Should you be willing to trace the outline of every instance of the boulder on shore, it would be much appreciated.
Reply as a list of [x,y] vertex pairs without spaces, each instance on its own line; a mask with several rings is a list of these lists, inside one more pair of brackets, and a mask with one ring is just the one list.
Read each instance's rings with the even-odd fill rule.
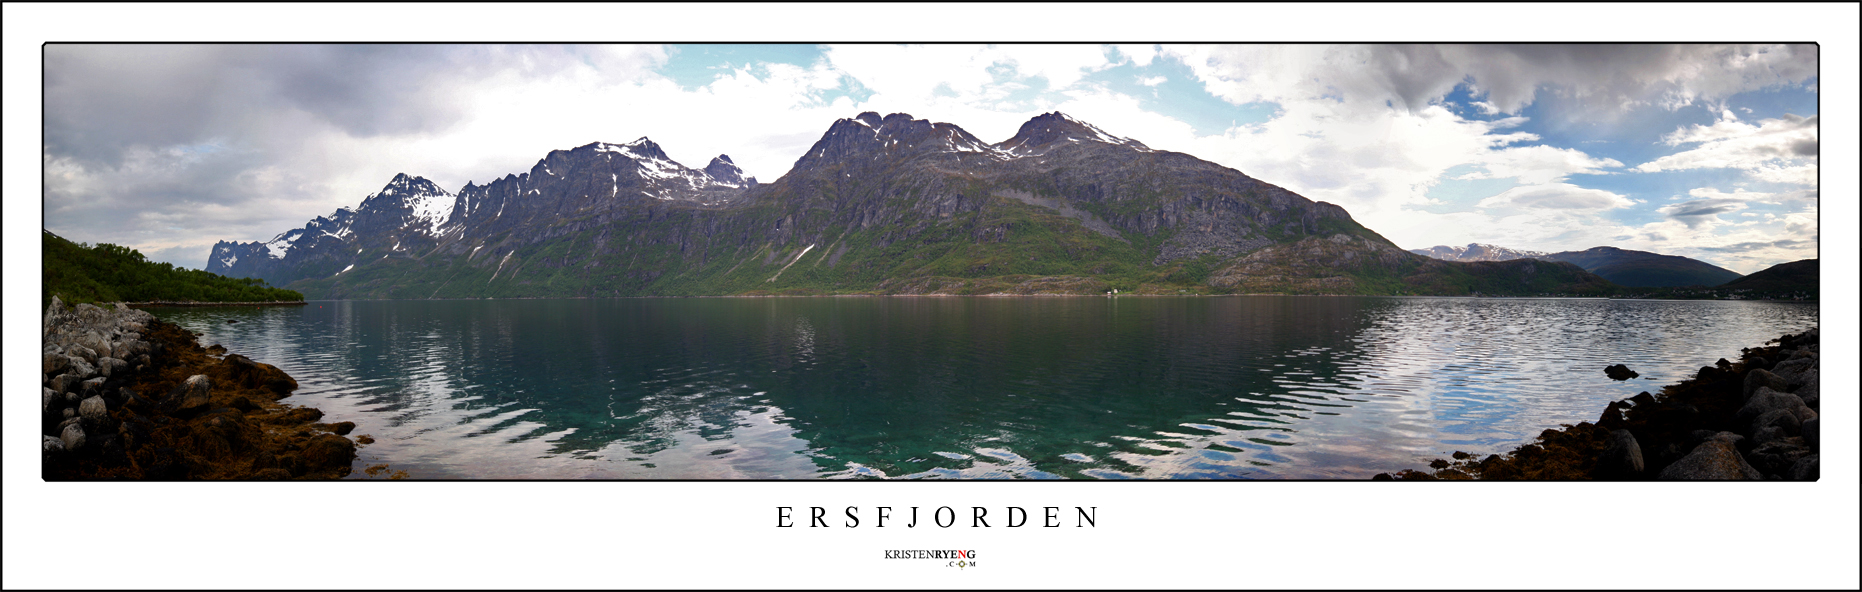
[[1800,481],[1817,481],[1819,478],[1819,454],[1811,454],[1801,458],[1792,466],[1790,479]]
[[1646,468],[1639,444],[1629,430],[1619,429],[1611,432],[1609,446],[1599,460],[1597,467],[1598,477],[1608,479],[1623,479],[1640,477]]
[[87,440],[86,435],[80,425],[74,421],[65,425],[61,432],[61,439],[65,450],[76,450],[83,447]]
[[1769,388],[1776,391],[1786,391],[1788,386],[1785,380],[1769,371],[1762,369],[1755,369],[1747,373],[1743,385],[1743,392],[1744,398],[1749,400],[1761,388]]
[[1763,480],[1763,475],[1747,463],[1728,439],[1715,438],[1702,443],[1686,456],[1663,469],[1657,478],[1662,480]]
[[[1545,431],[1533,442],[1504,455],[1493,455],[1477,462],[1459,451],[1452,462],[1438,460],[1429,464],[1434,474],[1406,469],[1393,476],[1400,478],[1568,480],[1572,479],[1751,480],[1816,479],[1820,439],[1818,338],[1814,330],[1773,340],[1781,345],[1742,349],[1738,364],[1722,359],[1701,368],[1694,377],[1660,389],[1660,395],[1645,392],[1624,400],[1610,401],[1595,424],[1584,422]],[[1615,375],[1629,370],[1625,365],[1614,365],[1605,370]]]
[[204,410],[211,402],[210,394],[212,387],[211,382],[207,376],[198,374],[189,377],[169,394],[166,401],[178,414],[184,415]]
[[54,298],[42,324],[41,367],[42,477],[47,480],[134,479],[335,479],[348,475],[355,456],[355,443],[334,432],[339,426],[317,424],[318,411],[280,403],[298,384],[278,368],[237,356],[216,357],[198,343],[198,335],[143,311],[120,306],[99,307],[86,304],[68,308]]
[[1756,420],[1774,411],[1784,411],[1793,416],[1796,421],[1785,429],[1794,433],[1801,422],[1817,417],[1816,411],[1809,408],[1804,401],[1795,394],[1777,391],[1770,388],[1761,386],[1736,413],[1735,418],[1743,422],[1751,422],[1753,430],[1772,424],[1760,424]]

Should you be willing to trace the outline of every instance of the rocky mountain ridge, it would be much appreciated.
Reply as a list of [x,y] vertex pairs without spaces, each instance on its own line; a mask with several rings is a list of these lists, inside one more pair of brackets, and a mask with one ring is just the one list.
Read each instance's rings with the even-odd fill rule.
[[[1384,291],[1430,260],[1407,253],[1352,219],[1346,211],[1186,154],[1157,150],[1057,112],[1033,117],[1009,139],[990,145],[953,124],[869,112],[835,121],[779,180],[758,184],[721,154],[701,170],[682,166],[645,138],[623,145],[597,143],[550,153],[527,172],[447,193],[424,179],[401,175],[354,210],[341,209],[266,243],[220,243],[210,260],[209,272],[260,277],[317,298],[539,297],[777,293],[1092,293],[1112,289],[1207,293],[1238,289],[1214,277],[1257,277],[1247,285],[1276,284],[1280,290]],[[1379,253],[1380,267],[1303,271],[1336,280],[1280,283],[1269,273],[1231,272],[1241,257],[1270,245],[1333,239]]]
[[335,276],[363,263],[354,256],[370,249],[381,251],[381,258],[423,255],[441,243],[472,231],[493,232],[549,223],[560,217],[600,212],[623,194],[647,199],[718,205],[757,183],[724,155],[714,158],[704,170],[688,168],[670,159],[659,145],[644,137],[626,144],[593,143],[572,149],[552,151],[524,174],[510,174],[482,186],[469,181],[457,194],[449,193],[423,177],[399,174],[378,192],[366,196],[357,208],[339,208],[330,215],[314,218],[302,228],[289,230],[266,242],[219,242],[214,246],[206,271],[239,277],[257,277],[279,287],[299,279]]

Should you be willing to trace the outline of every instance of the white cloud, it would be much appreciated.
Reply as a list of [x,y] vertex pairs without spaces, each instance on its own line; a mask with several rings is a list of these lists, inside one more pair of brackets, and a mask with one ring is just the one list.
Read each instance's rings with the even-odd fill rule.
[[1161,76],[1147,77],[1142,77],[1138,79],[1139,83],[1146,86],[1155,86],[1167,81],[1167,77]]
[[1582,210],[1592,211],[1628,207],[1635,204],[1623,195],[1604,190],[1584,188],[1564,183],[1548,183],[1537,185],[1523,185],[1511,188],[1499,194],[1482,200],[1478,205],[1484,208],[1501,208],[1508,207],[1526,209]]
[[1129,60],[1132,64],[1138,67],[1148,67],[1159,54],[1158,46],[1154,44],[1119,44],[1114,46],[1116,50],[1125,60]]
[[1060,90],[1071,86],[1088,73],[1104,69],[1117,64],[1108,60],[1102,47],[1089,45],[1058,45],[1037,44],[1014,46],[1012,50],[998,46],[995,50],[1006,56],[1006,62],[1014,64],[1019,75],[1026,77],[1041,77],[1047,79],[1050,90]]
[[[1611,236],[1598,234],[1605,227],[1622,234],[1622,227],[1596,217],[1595,212],[1633,207],[1636,202],[1623,195],[1563,183],[1572,174],[1604,174],[1624,168],[1624,163],[1567,147],[1517,145],[1541,140],[1536,134],[1504,132],[1527,122],[1522,116],[1485,123],[1458,118],[1441,106],[1442,96],[1471,77],[1480,100],[1471,103],[1485,114],[1517,113],[1545,87],[1570,97],[1590,112],[1618,115],[1638,101],[1721,98],[1738,90],[1797,83],[1814,74],[1815,48],[1704,46],[1166,46],[1162,54],[1183,61],[1211,93],[1232,103],[1272,102],[1280,108],[1274,119],[1210,136],[1155,140],[1148,130],[1142,139],[1155,146],[1188,152],[1232,167],[1314,199],[1336,203],[1399,244],[1434,244],[1445,237],[1487,232],[1504,244],[1518,245],[1520,240],[1578,248],[1607,244]],[[1477,166],[1478,170],[1462,178],[1515,178],[1525,185],[1486,203],[1522,208],[1523,212],[1498,219],[1476,212],[1445,214],[1422,211],[1431,201],[1426,194],[1452,166]],[[1716,65],[1728,56],[1757,55],[1764,55],[1732,76]],[[1772,177],[1802,177],[1802,169],[1765,170]],[[1777,65],[1766,77],[1753,74],[1757,62]],[[1562,112],[1557,115],[1576,120],[1586,112]]]
[[[334,102],[323,112],[299,109],[244,119],[294,128],[288,139],[238,136],[253,125],[219,125],[230,135],[148,143],[117,168],[46,152],[47,223],[56,231],[69,210],[166,191],[177,194],[203,175],[221,180],[219,195],[263,196],[244,209],[181,200],[147,214],[140,239],[110,239],[151,248],[178,248],[196,236],[260,240],[340,205],[352,205],[398,172],[427,176],[448,189],[526,169],[547,152],[597,141],[622,142],[649,135],[679,161],[697,167],[722,152],[767,182],[781,175],[833,120],[869,110],[955,123],[989,142],[1004,140],[1032,115],[1058,109],[1151,146],[1211,160],[1311,198],[1345,206],[1355,218],[1400,244],[1452,242],[1462,237],[1520,248],[1588,248],[1621,236],[1686,236],[1689,225],[1668,217],[1646,231],[1601,220],[1597,213],[1631,206],[1627,196],[1566,184],[1570,174],[1608,174],[1624,164],[1571,148],[1537,145],[1539,135],[1517,131],[1525,117],[1467,121],[1440,104],[1440,94],[1471,75],[1489,95],[1472,105],[1488,115],[1514,111],[1531,101],[1492,70],[1498,62],[1527,68],[1520,79],[1558,82],[1571,75],[1552,56],[1583,64],[1615,64],[1610,56],[1502,49],[1500,57],[1481,57],[1459,46],[1436,48],[1308,45],[1221,47],[978,45],[851,45],[825,48],[824,59],[811,65],[759,64],[724,70],[709,85],[688,90],[654,72],[667,53],[659,47],[472,48],[437,75],[415,104],[439,104],[446,115],[403,130],[392,121],[353,117]],[[1187,59],[1202,84],[1230,101],[1269,100],[1279,104],[1273,119],[1206,136],[1184,121],[1144,109],[1136,98],[1080,82],[1085,75],[1121,63],[1148,65],[1159,59]],[[1477,166],[1466,178],[1513,178],[1523,185],[1481,203],[1507,212],[1430,213],[1428,192],[1452,167]],[[1677,146],[1724,150],[1771,136],[1788,119],[1746,124],[1727,114],[1722,121],[1669,134]],[[1746,169],[1754,178],[1815,184],[1815,161],[1776,160]],[[863,101],[824,98],[851,78],[873,94]],[[1591,81],[1566,85],[1594,95],[1633,83]],[[273,157],[252,163],[237,158],[295,153],[288,165]],[[1814,206],[1814,188],[1808,198],[1769,198]],[[1162,84],[1164,76],[1139,77],[1147,85]]]
[[1604,169],[1623,167],[1622,163],[1610,158],[1595,159],[1579,150],[1542,145],[1509,147],[1493,150],[1483,155],[1476,161],[1487,170],[1468,174],[1457,178],[1466,179],[1493,178],[1516,178],[1523,184],[1542,184],[1562,181],[1570,174],[1598,174],[1608,172]]
[[826,57],[834,68],[855,78],[877,95],[897,96],[914,100],[932,96],[933,90],[942,85],[962,96],[979,96],[984,86],[994,80],[987,69],[1002,57],[988,47],[969,45],[935,45],[913,46],[891,45],[847,45],[827,48]]
[[933,97],[933,91],[942,85],[954,92],[961,101],[970,102],[991,97],[997,85],[995,68],[1007,68],[1012,77],[1021,81],[1037,77],[1045,79],[1049,90],[1060,90],[1072,86],[1088,73],[1112,66],[1101,47],[1090,45],[1028,45],[998,46],[940,45],[839,45],[828,48],[827,58],[834,68],[857,79],[875,93],[903,102],[924,101]]
[[1558,87],[1597,111],[1621,112],[1637,104],[1660,103],[1672,108],[1772,86],[1801,83],[1817,74],[1818,53],[1815,45],[1304,45],[1164,46],[1165,53],[1181,56],[1213,94],[1238,104],[1259,101],[1299,100],[1330,96],[1367,107],[1381,107],[1386,100],[1403,109],[1421,109],[1468,79],[1496,112],[1515,113],[1532,102],[1542,86]]
[[1809,189],[1771,193],[1750,191],[1743,188],[1736,188],[1733,192],[1728,193],[1715,188],[1696,188],[1689,191],[1689,195],[1697,198],[1714,199],[1727,199],[1745,203],[1761,203],[1814,208],[1819,195],[1817,189]]
[[1819,184],[1818,171],[1818,165],[1812,164],[1808,165],[1788,166],[1766,164],[1747,170],[1747,174],[1757,180],[1768,182],[1815,186]]
[[1819,139],[1819,117],[1788,115],[1782,118],[1761,120],[1757,126],[1738,121],[1728,110],[1715,124],[1686,126],[1663,136],[1662,143],[1671,146],[1698,144],[1694,148],[1661,157],[1634,167],[1639,172],[1651,172],[1711,168],[1741,169],[1756,179],[1775,182],[1815,185]]

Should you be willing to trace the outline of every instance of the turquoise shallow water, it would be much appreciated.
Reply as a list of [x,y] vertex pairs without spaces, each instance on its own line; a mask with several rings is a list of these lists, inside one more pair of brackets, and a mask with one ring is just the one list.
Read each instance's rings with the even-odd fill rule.
[[[1549,427],[1595,419],[1608,402],[1685,379],[1703,364],[1818,323],[1816,304],[1723,301],[1302,297],[1251,296],[1162,298],[760,298],[312,302],[306,307],[155,309],[155,314],[203,334],[200,340],[281,367],[302,385],[287,402],[323,409],[327,421],[353,421],[377,442],[362,448],[356,469],[383,462],[422,478],[796,479],[801,478],[1358,478],[1422,465],[1457,450],[1483,454],[1507,451]],[[1609,380],[1601,368],[1623,362],[1643,376],[1623,383]]]

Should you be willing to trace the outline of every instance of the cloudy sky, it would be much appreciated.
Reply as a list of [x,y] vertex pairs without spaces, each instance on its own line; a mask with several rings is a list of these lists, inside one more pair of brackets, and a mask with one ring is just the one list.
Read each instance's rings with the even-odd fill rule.
[[[526,169],[550,149],[650,136],[688,165],[725,152],[766,181],[779,175],[835,119],[870,109],[952,122],[995,142],[1029,117],[1056,108],[1158,148],[1183,151],[1348,208],[1355,217],[1406,248],[1477,241],[1546,251],[1606,244],[1693,256],[1743,272],[1818,254],[1818,213],[1829,212],[1833,292],[1855,293],[1858,87],[1857,5],[1121,5],[802,6],[782,5],[78,5],[5,3],[4,142],[7,361],[28,364],[35,267],[16,264],[36,251],[37,224],[79,241],[130,244],[167,261],[198,267],[214,240],[262,240],[368,195],[401,170],[435,179],[448,189]],[[1369,505],[1318,482],[1249,489],[1246,507],[1312,510],[1236,513],[1232,491],[1173,489],[1160,505],[1156,488],[1058,485],[1035,497],[1013,484],[898,484],[863,495],[782,484],[658,484],[614,488],[525,483],[519,503],[413,487],[332,498],[320,489],[266,488],[267,500],[327,516],[372,516],[394,507],[395,560],[351,563],[351,574],[385,586],[614,586],[612,561],[562,561],[561,546],[533,546],[493,563],[461,564],[489,540],[564,540],[629,563],[624,582],[685,586],[717,565],[715,549],[806,548],[806,553],[734,553],[738,571],[819,582],[822,564],[849,581],[936,575],[873,560],[876,532],[775,533],[752,518],[779,504],[1098,505],[1109,526],[1096,533],[926,532],[885,534],[911,546],[978,541],[1011,557],[981,576],[996,584],[1233,585],[1225,570],[1082,569],[1125,540],[1200,541],[1229,532],[1272,533],[1273,545],[1175,544],[1168,553],[1176,566],[1232,562],[1241,548],[1256,585],[1372,587],[1442,557],[1490,557],[1490,539],[1448,529],[1375,529],[1398,507],[1413,515],[1444,515],[1491,502],[1491,492],[1451,488],[1387,493]],[[1593,531],[1567,528],[1658,488],[1626,485],[1597,493],[1525,487],[1507,499],[1534,512],[1488,512],[1483,532],[1532,536],[1542,552],[1531,573],[1539,584],[1608,581],[1632,587],[1739,585],[1854,588],[1854,543],[1807,547],[1810,559],[1788,573],[1641,570],[1592,562]],[[117,502],[115,490],[42,487],[28,446],[6,446],[8,560],[8,588],[64,583],[86,556],[10,545],[15,531],[115,528],[93,513],[13,512],[14,508],[101,507]],[[84,47],[43,41],[724,41],[1135,40],[1133,46],[692,46]],[[1509,40],[1817,41],[1821,48],[1759,46],[1239,47],[1156,46],[1158,40]],[[189,549],[208,548],[232,558],[186,582],[224,588],[274,580],[276,544],[226,546],[219,538],[188,539],[190,514],[139,516]],[[1828,523],[1854,525],[1852,469],[1806,496],[1836,519],[1779,523],[1786,538],[1828,539]],[[1684,537],[1715,537],[1711,524],[1690,519],[1740,500],[1712,493],[1665,500],[1654,525]],[[172,571],[165,553],[113,556],[125,568],[87,574],[88,582],[132,586]],[[1455,568],[1469,580],[1525,585],[1514,561],[1462,561]],[[1307,551],[1334,544],[1342,528],[1366,549],[1346,571]],[[353,531],[325,528],[292,533],[299,548],[354,544]],[[1854,306],[1824,307],[1832,334],[1855,335]],[[1819,156],[1841,163],[1820,181],[1838,199],[1819,202]],[[198,492],[154,486],[158,500],[185,503]],[[6,413],[8,433],[30,429],[31,413]],[[1652,558],[1683,563],[1690,547]],[[25,380],[31,369],[9,364],[5,376]]]
[[765,182],[780,177],[834,120],[870,110],[954,123],[988,141],[1002,141],[1032,115],[1059,110],[1155,148],[1184,152],[1347,209],[1356,219],[1406,248],[1477,242],[1545,252],[1606,245],[1689,256],[1744,273],[1819,254],[1819,47],[1787,44],[1609,45],[1215,45],[1081,44],[203,45],[46,45],[43,50],[43,225],[72,240],[129,244],[158,259],[199,268],[216,240],[261,241],[376,192],[398,172],[424,176],[448,190],[526,170],[549,150],[649,136],[689,167],[724,153]]

